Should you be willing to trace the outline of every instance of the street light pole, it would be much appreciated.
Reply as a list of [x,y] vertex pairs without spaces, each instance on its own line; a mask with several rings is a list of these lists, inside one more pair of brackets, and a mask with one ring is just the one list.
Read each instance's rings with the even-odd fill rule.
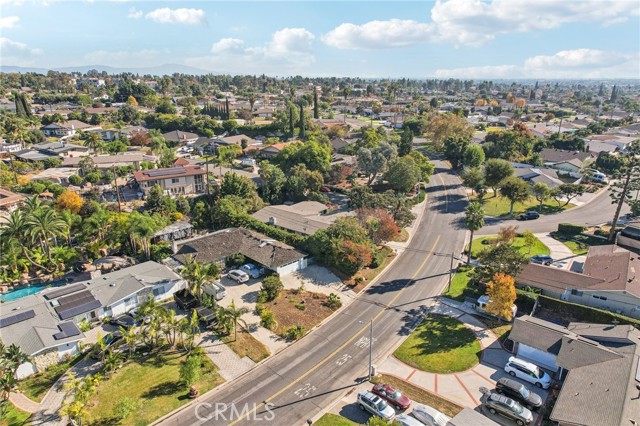
[[368,380],[370,381],[372,377],[372,360],[373,340],[373,318],[370,322],[370,331],[369,352],[369,363]]
[[450,259],[450,265],[449,276],[447,292],[447,294],[450,290],[452,282],[453,269],[454,263],[454,254],[452,251]]

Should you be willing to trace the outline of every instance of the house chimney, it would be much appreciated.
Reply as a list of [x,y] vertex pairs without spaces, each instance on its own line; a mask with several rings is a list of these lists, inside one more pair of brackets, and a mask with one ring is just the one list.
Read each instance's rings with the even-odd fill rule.
[[176,254],[178,251],[178,247],[177,243],[175,239],[173,239],[172,241],[171,239],[172,249],[173,254]]
[[276,225],[277,223],[277,221],[275,217],[269,217],[268,223],[271,225]]

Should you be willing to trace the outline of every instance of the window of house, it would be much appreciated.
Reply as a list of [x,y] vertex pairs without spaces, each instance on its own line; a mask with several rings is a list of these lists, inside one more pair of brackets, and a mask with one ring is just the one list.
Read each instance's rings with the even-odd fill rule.
[[129,298],[125,299],[125,306],[128,307],[132,306],[134,303],[134,297]]
[[598,299],[603,300],[607,300],[607,297],[596,295],[592,295],[592,297]]
[[163,294],[164,292],[164,288],[162,287],[157,287],[153,289],[153,293],[154,297],[157,297]]
[[571,294],[578,297],[582,297],[583,293],[582,291],[579,291],[575,289],[572,289],[571,292]]
[[176,184],[179,183],[179,178],[172,178],[172,184]]

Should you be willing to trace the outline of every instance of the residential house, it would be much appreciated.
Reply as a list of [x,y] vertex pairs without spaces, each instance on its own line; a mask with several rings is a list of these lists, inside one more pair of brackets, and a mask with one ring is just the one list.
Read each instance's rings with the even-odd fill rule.
[[275,109],[271,107],[262,107],[264,108],[259,108],[254,111],[253,112],[253,116],[256,117],[271,119],[274,117],[275,113]]
[[257,212],[253,213],[253,217],[265,223],[293,232],[304,235],[311,235],[319,230],[328,228],[337,219],[346,214],[327,214],[327,208],[324,204],[313,201],[305,201],[290,205],[273,205],[265,207]]
[[214,144],[219,146],[242,145],[243,142],[246,143],[246,146],[252,146],[261,145],[261,142],[243,134],[238,134],[240,135],[235,135],[222,137],[218,137],[213,139]]
[[100,126],[96,126],[85,123],[78,120],[69,120],[62,123],[52,123],[41,127],[40,130],[48,137],[65,137],[72,136],[76,134],[78,130],[86,131],[95,130],[100,130]]
[[17,194],[5,189],[0,188],[0,210],[12,212],[21,205],[25,198],[25,196],[21,194]]
[[134,173],[134,179],[145,194],[156,184],[160,186],[166,194],[177,195],[183,195],[204,193],[205,189],[205,180],[206,170],[200,166],[195,165],[177,167],[147,170],[141,170]]
[[183,265],[188,257],[192,257],[203,263],[213,263],[224,264],[225,260],[232,255],[241,254],[252,261],[259,264],[272,271],[284,275],[304,269],[307,265],[307,254],[283,243],[274,240],[262,234],[243,228],[229,228],[203,236],[199,236],[179,243],[174,241],[174,253],[173,258]]
[[595,153],[576,151],[567,151],[550,148],[546,148],[539,152],[544,165],[571,173],[577,173],[582,170],[595,160],[596,156]]
[[65,141],[59,142],[46,142],[32,145],[32,149],[44,154],[49,154],[53,156],[63,157],[77,157],[87,155],[89,154],[89,148],[81,145],[72,144]]
[[537,183],[543,183],[552,188],[562,185],[564,182],[559,179],[556,170],[549,168],[521,167],[514,167],[514,175],[533,185]]
[[194,227],[190,223],[183,221],[178,221],[156,232],[152,238],[152,243],[158,243],[162,241],[171,241],[188,238],[192,236],[195,231]]
[[530,360],[543,367],[557,372],[556,377],[564,379],[550,418],[561,426],[606,426],[635,425],[640,424],[640,399],[637,394],[640,387],[640,331],[630,325],[593,324],[589,323],[570,323],[566,327],[528,316],[524,316],[516,319],[509,337],[514,343],[514,350],[518,356]]
[[[96,167],[99,169],[109,169],[113,167],[128,166],[133,166],[135,170],[140,170],[142,162],[156,163],[157,157],[153,154],[140,151],[130,151],[111,155],[102,155],[92,156],[91,159]],[[62,167],[77,167],[82,159],[81,157],[68,157],[63,160]]]
[[168,143],[169,142],[179,144],[182,146],[195,143],[195,142],[199,137],[196,133],[185,132],[178,130],[173,130],[175,131],[168,132],[162,135]]
[[287,146],[295,142],[284,142],[282,143],[277,143],[272,145],[266,146],[260,149],[259,156],[262,158],[272,158],[276,156]]
[[231,173],[239,175],[249,179],[259,187],[264,185],[264,182],[257,172],[251,171],[220,166],[212,166],[210,169],[210,173],[214,175],[218,181],[219,180],[222,179],[226,173]]
[[0,143],[0,153],[14,153],[22,150],[24,148],[23,147],[22,143],[18,142],[8,142],[3,139]]
[[516,285],[521,286],[528,286],[541,289],[543,294],[552,297],[587,306],[610,311],[634,318],[640,319],[640,260],[636,254],[615,245],[591,246],[590,247],[581,273],[535,264],[527,264],[516,277]]
[[85,337],[76,325],[83,320],[97,322],[107,317],[116,316],[133,310],[150,296],[157,301],[164,300],[185,286],[181,277],[164,265],[149,261],[100,276],[87,281],[48,289],[36,294],[2,304],[2,311],[0,315],[0,327],[3,343],[7,345],[16,344],[32,359],[18,368],[18,378],[40,371],[66,357],[74,355],[79,352],[78,343]]
[[79,172],[79,168],[75,167],[60,167],[56,168],[52,168],[46,169],[31,178],[35,181],[40,180],[46,180],[64,186],[69,185],[69,178],[73,175],[77,175]]

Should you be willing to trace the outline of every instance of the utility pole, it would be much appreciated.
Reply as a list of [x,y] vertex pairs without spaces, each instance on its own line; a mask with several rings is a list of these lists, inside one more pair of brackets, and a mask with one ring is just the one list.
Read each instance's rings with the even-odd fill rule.
[[449,277],[448,284],[447,292],[449,292],[451,287],[453,274],[454,258],[454,254],[455,253],[451,252],[450,263]]
[[369,363],[368,380],[370,381],[372,377],[372,372],[373,368],[372,363],[373,340],[373,318],[370,322],[370,326],[369,357]]
[[119,188],[117,181],[117,175],[115,171],[115,166],[112,165],[112,171],[114,175],[114,181],[116,192],[118,205],[119,213],[122,213],[121,202]]

